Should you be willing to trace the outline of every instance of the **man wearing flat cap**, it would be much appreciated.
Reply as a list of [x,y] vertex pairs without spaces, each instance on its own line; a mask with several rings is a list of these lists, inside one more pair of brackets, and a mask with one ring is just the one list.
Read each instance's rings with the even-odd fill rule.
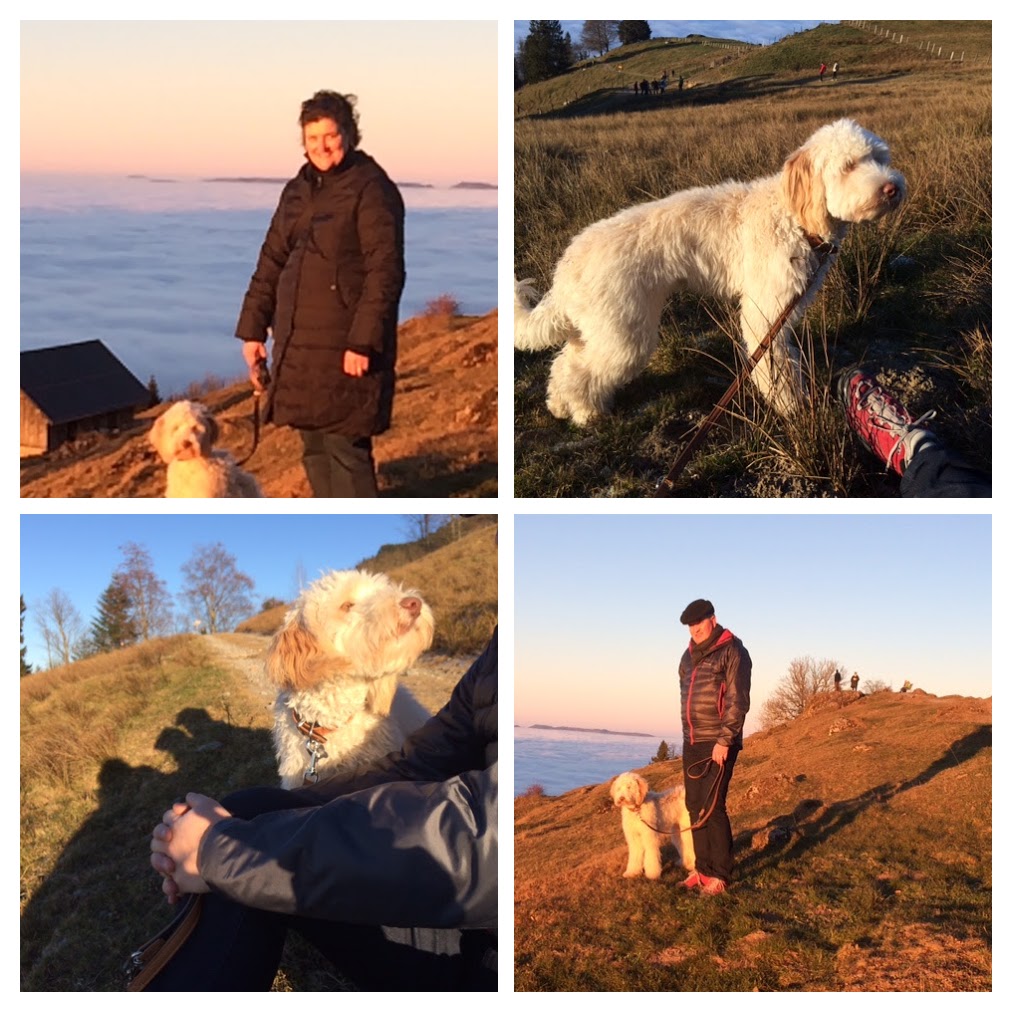
[[683,769],[686,803],[692,821],[696,868],[680,885],[712,896],[724,892],[730,882],[733,865],[731,826],[726,811],[726,797],[735,761],[742,746],[743,724],[750,705],[751,659],[741,640],[717,623],[713,603],[700,598],[687,605],[679,620],[689,628],[690,640],[679,667],[683,737]]

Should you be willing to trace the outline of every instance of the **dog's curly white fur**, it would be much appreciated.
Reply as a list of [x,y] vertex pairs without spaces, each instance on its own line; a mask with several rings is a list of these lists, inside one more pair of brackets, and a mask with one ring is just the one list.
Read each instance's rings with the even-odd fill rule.
[[262,497],[262,492],[255,478],[239,467],[227,451],[213,449],[213,444],[218,437],[218,424],[206,406],[196,401],[180,401],[175,403],[156,420],[149,434],[149,440],[167,466],[167,484],[166,497],[205,498],[233,498]]
[[628,862],[622,877],[637,877],[642,874],[648,879],[656,880],[660,877],[662,868],[661,847],[670,841],[677,850],[683,867],[690,871],[695,870],[695,857],[691,829],[691,819],[685,805],[684,787],[678,786],[664,792],[650,792],[646,778],[634,772],[626,772],[616,777],[609,790],[614,806],[622,808],[622,827],[628,850]]
[[275,703],[273,736],[283,788],[301,787],[309,765],[308,737],[298,729],[301,722],[316,723],[326,739],[315,771],[321,780],[375,761],[400,748],[406,738],[430,716],[428,712],[398,680],[433,642],[434,622],[430,608],[415,591],[406,590],[385,575],[351,570],[330,572],[307,587],[287,614],[268,651],[265,664],[269,681],[280,690]]
[[532,310],[537,295],[531,280],[515,282],[515,347],[527,351],[566,344],[553,362],[546,403],[551,414],[583,426],[609,410],[615,391],[643,371],[657,346],[661,313],[670,295],[678,289],[740,301],[741,341],[750,356],[794,298],[805,292],[752,376],[762,395],[782,413],[790,413],[804,384],[790,328],[815,296],[835,258],[833,253],[819,268],[814,243],[840,244],[850,223],[874,220],[898,207],[905,194],[905,179],[891,167],[887,143],[850,120],[844,118],[819,129],[787,159],[780,174],[748,183],[732,182],[687,190],[631,208],[589,226],[572,240],[556,267],[551,289]]

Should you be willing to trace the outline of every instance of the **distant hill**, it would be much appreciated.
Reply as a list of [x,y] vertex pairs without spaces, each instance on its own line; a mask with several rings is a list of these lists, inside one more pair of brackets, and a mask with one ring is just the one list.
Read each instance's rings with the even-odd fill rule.
[[[681,876],[669,850],[660,882],[622,879],[626,853],[619,814],[610,803],[607,783],[583,787],[557,797],[527,796],[515,798],[515,988],[521,991],[990,991],[992,819],[991,699],[937,697],[916,690],[912,693],[826,693],[801,717],[780,728],[750,735],[737,762],[728,799],[738,865],[731,889],[721,897],[705,898],[673,888]],[[641,767],[654,791],[682,784],[681,760]]]
[[654,738],[658,736],[645,733],[633,732],[626,732],[614,731],[600,728],[596,729],[583,728],[579,727],[557,726],[539,724],[530,725],[533,729],[550,730],[569,731],[633,737]]

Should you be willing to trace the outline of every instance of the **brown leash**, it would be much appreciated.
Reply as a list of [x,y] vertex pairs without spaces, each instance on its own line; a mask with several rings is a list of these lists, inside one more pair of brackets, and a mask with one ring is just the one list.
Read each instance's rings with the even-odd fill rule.
[[236,463],[240,466],[244,465],[254,454],[258,448],[260,437],[260,397],[267,389],[270,383],[270,374],[266,362],[261,358],[256,363],[258,388],[254,382],[252,411],[253,437],[253,444],[248,454]]
[[830,256],[834,255],[840,249],[834,242],[811,236],[806,237],[817,257],[818,263],[811,275],[809,283],[788,305],[777,318],[765,337],[753,352],[750,358],[713,409],[680,453],[666,476],[658,484],[653,497],[670,497],[676,481],[717,419],[724,411],[770,347],[774,338],[784,326],[797,305],[810,289],[812,282]]

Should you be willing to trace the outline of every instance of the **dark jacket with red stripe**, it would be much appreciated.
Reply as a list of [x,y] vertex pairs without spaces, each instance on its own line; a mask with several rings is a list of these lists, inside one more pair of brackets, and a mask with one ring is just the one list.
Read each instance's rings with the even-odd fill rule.
[[683,740],[688,744],[713,741],[723,745],[741,745],[744,720],[750,705],[751,659],[742,642],[729,631],[716,626],[716,641],[706,651],[691,641],[681,660],[679,667]]
[[[309,163],[285,186],[262,247],[235,330],[241,340],[266,342],[268,328],[272,329],[273,349],[266,419],[298,429],[319,430],[356,438],[379,434],[389,428],[394,387],[398,306],[404,282],[404,206],[397,187],[371,157],[358,150],[350,152],[336,167],[322,174]],[[347,349],[369,357],[366,375],[355,378],[344,373],[343,362]]]

